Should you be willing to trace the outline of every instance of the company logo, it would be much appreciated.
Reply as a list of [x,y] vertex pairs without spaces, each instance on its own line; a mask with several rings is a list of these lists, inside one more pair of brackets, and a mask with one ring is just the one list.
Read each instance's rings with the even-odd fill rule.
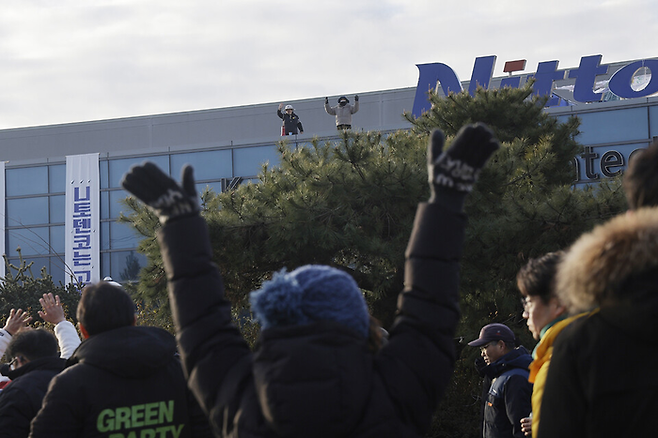
[[[658,72],[658,58],[631,61],[624,65],[614,64],[615,72],[611,64],[600,65],[602,54],[581,57],[579,67],[568,70],[557,70],[559,60],[539,62],[536,73],[526,75],[526,80],[534,76],[533,94],[551,96],[545,106],[555,106],[561,104],[562,99],[555,93],[555,84],[564,80],[571,83],[564,88],[569,88],[571,101],[586,103],[602,101],[605,93],[597,85],[598,77],[608,78],[607,88],[616,98],[627,99],[646,97],[658,92],[658,74],[644,74],[645,81],[638,83],[637,76],[638,70]],[[461,83],[456,74],[450,67],[442,63],[418,64],[419,77],[412,114],[417,117],[430,108],[427,94],[429,90],[435,90],[439,84],[444,94],[463,92]],[[474,95],[478,86],[489,89],[496,60],[495,55],[476,58],[468,88],[469,94]],[[518,88],[521,83],[522,75],[504,77],[500,83],[500,87],[508,86]],[[525,69],[525,61],[506,62],[505,71],[510,73]]]

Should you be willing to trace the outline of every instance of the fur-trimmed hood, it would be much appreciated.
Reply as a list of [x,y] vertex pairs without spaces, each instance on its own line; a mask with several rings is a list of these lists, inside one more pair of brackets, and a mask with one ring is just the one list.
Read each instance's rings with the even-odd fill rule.
[[648,271],[656,272],[654,284],[658,285],[658,219],[658,208],[644,208],[618,216],[597,227],[592,231],[583,235],[572,245],[559,266],[556,281],[556,293],[572,314],[589,310],[602,305],[609,299],[616,301],[623,300],[636,292],[635,287],[628,287],[630,279],[647,275]]

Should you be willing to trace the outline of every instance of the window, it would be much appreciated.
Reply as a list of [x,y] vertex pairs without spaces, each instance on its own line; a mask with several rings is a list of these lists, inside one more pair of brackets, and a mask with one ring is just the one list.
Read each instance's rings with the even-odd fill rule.
[[42,167],[37,167],[10,169],[6,169],[6,188],[7,196],[17,196],[35,194],[44,194],[48,193],[48,168],[44,166]]
[[110,160],[109,165],[109,188],[120,188],[120,182],[123,176],[130,168],[133,164],[140,164],[146,161],[150,161],[154,163],[165,172],[169,173],[169,163],[168,156],[154,156],[150,157],[140,157],[114,160]]
[[6,205],[7,225],[8,227],[24,225],[45,224],[49,223],[48,210],[48,197],[35,197],[37,198],[8,199]]
[[273,145],[271,146],[265,146],[235,149],[234,152],[235,167],[234,172],[234,176],[239,176],[243,177],[250,176],[254,176],[259,174],[263,163],[268,161],[270,166],[275,166],[279,164],[280,160],[276,147]]
[[[50,253],[49,236],[49,227],[39,227],[37,228],[23,228],[8,230],[7,235],[7,244],[8,256],[13,257],[18,256],[17,248],[20,247],[23,256],[46,255]],[[37,274],[33,269],[33,273]]]
[[193,166],[194,170],[194,177],[196,181],[209,180],[213,180],[232,177],[232,157],[231,150],[220,150],[218,151],[199,152],[182,154],[176,154],[171,156],[171,162],[172,176],[178,181],[180,177],[180,172],[184,164],[189,164]]

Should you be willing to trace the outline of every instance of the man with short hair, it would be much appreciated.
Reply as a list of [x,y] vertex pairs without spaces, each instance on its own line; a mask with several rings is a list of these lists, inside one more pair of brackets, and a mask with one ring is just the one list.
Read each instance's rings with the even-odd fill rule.
[[479,371],[484,378],[483,391],[483,407],[482,434],[483,438],[524,437],[521,427],[521,419],[527,417],[531,411],[531,398],[532,386],[528,381],[528,367],[533,358],[523,346],[515,347],[516,337],[508,326],[498,323],[493,323],[485,326],[481,329],[478,339],[468,343],[469,346],[480,348],[484,365]]
[[42,400],[53,377],[64,369],[65,359],[59,357],[57,340],[54,335],[44,329],[23,330],[14,335],[6,353],[12,358],[11,369],[6,375],[12,380],[0,393],[0,437],[14,438],[27,437],[29,433],[31,421],[40,409]]
[[84,288],[77,310],[80,331],[85,339],[70,359],[65,370],[54,378],[44,399],[42,408],[32,423],[31,437],[126,437],[130,436],[153,437],[210,437],[208,422],[187,387],[180,362],[177,357],[175,338],[164,330],[154,327],[136,326],[135,304],[123,289],[108,282],[100,282]]

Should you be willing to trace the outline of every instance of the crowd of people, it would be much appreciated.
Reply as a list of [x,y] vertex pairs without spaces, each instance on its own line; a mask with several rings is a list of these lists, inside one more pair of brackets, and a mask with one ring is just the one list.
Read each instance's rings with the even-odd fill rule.
[[[67,320],[58,297],[44,293],[38,315],[55,329],[29,329],[30,315],[20,309],[12,310],[0,332],[0,351],[12,359],[0,370],[6,378],[0,396],[0,437],[28,437],[417,437],[424,436],[450,380],[456,358],[454,339],[459,317],[459,264],[466,225],[463,205],[480,172],[499,145],[491,130],[481,123],[464,126],[445,151],[443,133],[434,131],[428,147],[429,200],[419,204],[405,256],[405,289],[400,293],[395,323],[385,332],[370,314],[360,289],[350,274],[331,266],[306,265],[289,272],[284,268],[250,295],[251,308],[262,329],[256,350],[250,348],[232,321],[230,304],[225,297],[221,273],[213,262],[207,226],[201,215],[192,167],[184,166],[180,184],[150,162],[135,166],[122,179],[122,186],[156,213],[162,224],[157,234],[165,267],[176,337],[161,329],[136,325],[135,305],[120,284],[104,281],[84,287],[76,313],[79,331]],[[583,235],[571,246],[530,260],[518,270],[517,283],[528,328],[537,344],[532,352],[520,345],[509,326],[496,322],[485,325],[471,345],[482,352],[476,368],[484,379],[480,425],[482,437],[551,437],[652,436],[651,416],[655,407],[652,341],[658,318],[658,142],[654,142],[631,161],[623,182],[630,210]]]

